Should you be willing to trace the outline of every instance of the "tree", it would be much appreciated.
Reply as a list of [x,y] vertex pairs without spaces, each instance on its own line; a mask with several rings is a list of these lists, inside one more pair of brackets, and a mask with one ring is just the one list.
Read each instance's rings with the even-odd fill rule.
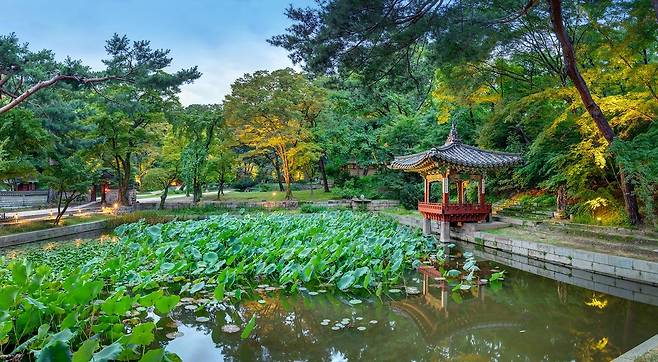
[[3,159],[5,166],[3,171],[0,175],[0,180],[14,190],[18,181],[27,178],[36,177],[38,173],[46,165],[48,152],[53,146],[53,138],[44,127],[43,121],[37,117],[29,110],[22,109],[10,113],[0,114],[0,139],[4,144],[4,150],[6,155]]
[[206,176],[207,172],[206,165],[211,147],[216,138],[216,134],[224,124],[224,122],[221,105],[191,105],[178,113],[174,121],[174,129],[180,136],[185,138],[187,142],[181,154],[182,163],[181,170],[181,175],[188,189],[192,191],[194,203],[198,203],[202,197],[202,188],[207,182]]
[[92,118],[96,125],[97,136],[105,141],[100,145],[100,152],[105,156],[106,162],[114,168],[119,186],[119,202],[124,205],[129,204],[128,191],[133,181],[135,155],[146,151],[148,144],[156,139],[163,132],[167,119],[178,106],[177,94],[181,85],[189,83],[201,76],[195,67],[180,70],[174,73],[169,73],[164,69],[171,65],[172,59],[168,57],[169,50],[152,50],[148,41],[136,41],[131,43],[128,38],[115,35],[107,44],[108,53],[114,56],[103,62],[107,65],[109,74],[130,74],[136,81],[125,84],[107,86],[103,95],[96,95],[96,101],[100,104],[98,114]]
[[[551,21],[556,35],[559,40],[562,50],[566,72],[578,92],[583,104],[602,135],[609,145],[615,141],[616,135],[610,124],[599,106],[592,97],[589,87],[578,69],[575,53],[570,39],[565,28],[562,13],[562,5],[560,0],[547,0],[549,5]],[[620,171],[619,176],[620,182],[627,213],[632,225],[641,223],[641,219],[639,211],[633,183],[627,177],[624,171]]]
[[235,180],[235,164],[238,157],[231,147],[229,142],[219,142],[211,148],[207,166],[208,178],[216,181],[218,185],[217,196],[218,201],[224,194],[225,185]]
[[[100,72],[95,72],[80,62],[67,57],[64,62],[56,62],[53,51],[45,50],[34,52],[30,50],[27,43],[21,44],[15,34],[0,36],[0,114],[7,112],[27,100],[35,94],[43,90],[65,82],[76,89],[83,88],[99,92],[99,86],[110,81],[117,83],[128,84],[142,83],[150,78],[149,82],[160,82],[165,79],[157,73],[169,65],[171,60],[167,56],[169,50],[151,50],[148,41],[138,41],[130,45],[127,37],[116,34],[108,41],[105,48],[110,58],[103,61],[107,68]],[[194,67],[178,73],[178,76],[197,74],[198,70]],[[4,97],[9,100],[2,103]]]
[[84,160],[78,155],[74,155],[69,157],[52,160],[49,165],[44,171],[42,175],[42,181],[55,191],[57,202],[57,214],[54,220],[54,225],[58,225],[62,217],[72,202],[89,191],[94,179],[92,170],[88,166]]
[[186,143],[185,139],[178,136],[169,127],[166,132],[160,149],[159,155],[154,162],[155,167],[149,169],[144,173],[142,186],[148,189],[153,189],[162,190],[160,197],[159,209],[164,209],[170,186],[181,177],[182,162],[181,155]]
[[232,127],[236,129],[240,141],[259,152],[272,150],[281,161],[283,176],[286,186],[286,199],[292,198],[291,182],[295,159],[301,152],[317,151],[317,147],[313,142],[310,121],[317,116],[318,101],[315,96],[318,92],[310,82],[301,74],[288,68],[271,72],[261,71],[245,75],[232,84],[232,92],[226,99],[224,109],[227,120]]
[[206,178],[217,183],[218,187],[217,194],[217,200],[224,194],[224,189],[226,184],[235,181],[236,172],[237,154],[234,148],[238,146],[238,140],[236,140],[234,131],[223,121],[219,128],[217,126],[214,133],[216,141],[211,143],[206,167]]

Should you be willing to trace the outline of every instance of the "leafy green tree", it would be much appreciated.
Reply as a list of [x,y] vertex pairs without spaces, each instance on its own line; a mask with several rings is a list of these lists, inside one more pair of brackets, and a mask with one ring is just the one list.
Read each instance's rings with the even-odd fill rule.
[[110,81],[114,84],[134,85],[159,88],[176,87],[182,83],[198,78],[199,74],[196,67],[180,71],[172,76],[162,70],[171,64],[171,60],[168,56],[169,50],[152,50],[148,41],[137,41],[131,44],[127,37],[115,34],[107,42],[105,48],[110,58],[103,61],[106,66],[105,70],[98,72],[93,71],[79,61],[67,57],[64,62],[56,62],[53,51],[45,50],[34,52],[30,50],[27,43],[20,43],[16,35],[12,34],[0,36],[0,114],[7,112],[41,91],[63,83],[69,85],[71,89],[88,89],[96,92]]
[[225,185],[235,181],[237,160],[238,156],[234,149],[238,140],[234,140],[233,130],[228,127],[224,124],[216,133],[217,141],[212,144],[209,153],[206,170],[208,179],[218,184],[217,199],[219,200],[224,193]]
[[169,127],[164,137],[163,143],[159,151],[159,155],[154,162],[155,167],[146,170],[142,179],[142,187],[148,190],[161,190],[159,209],[164,209],[169,190],[173,183],[181,177],[182,163],[181,154],[186,145],[186,140],[175,134]]
[[172,63],[172,58],[168,57],[169,50],[152,50],[148,41],[136,41],[131,43],[126,36],[120,37],[115,35],[107,44],[108,53],[114,56],[104,62],[108,68],[107,72],[111,74],[122,74],[129,73],[135,78],[134,82],[106,86],[103,95],[96,95],[95,100],[99,105],[97,114],[91,118],[96,128],[96,136],[102,139],[98,152],[102,154],[107,164],[114,168],[119,188],[119,199],[122,204],[129,204],[128,191],[134,181],[134,167],[137,160],[142,159],[149,148],[164,133],[165,125],[171,114],[178,106],[177,94],[181,85],[192,82],[201,75],[195,67],[170,73],[165,70]]
[[188,141],[181,154],[181,175],[188,189],[192,191],[194,203],[198,203],[202,197],[203,186],[207,183],[207,163],[211,147],[216,140],[216,134],[224,124],[222,109],[221,105],[192,105],[177,113],[174,123],[176,131]]
[[41,175],[41,180],[56,192],[57,214],[54,220],[54,225],[58,225],[62,217],[65,213],[71,203],[88,192],[94,180],[94,175],[93,171],[79,155],[72,155],[74,156],[52,160]]
[[36,117],[30,110],[21,109],[8,113],[0,114],[0,139],[4,146],[3,169],[0,175],[0,180],[13,190],[20,179],[36,178],[47,162],[48,151],[53,147],[53,138],[47,131],[42,120]]
[[[480,0],[470,0],[457,2],[376,0],[367,3],[351,0],[334,0],[321,3],[315,8],[298,9],[291,7],[286,14],[296,23],[285,34],[274,37],[269,41],[291,51],[291,58],[316,74],[354,72],[363,74],[370,83],[384,78],[401,79],[403,73],[395,71],[396,65],[408,63],[417,54],[423,55],[446,76],[440,85],[451,91],[438,97],[441,117],[467,114],[466,120],[479,123],[493,114],[511,97],[515,101],[534,93],[552,94],[551,99],[563,99],[562,110],[573,114],[562,119],[578,115],[585,141],[578,143],[579,151],[587,159],[603,159],[618,171],[614,174],[631,223],[640,222],[632,180],[628,180],[618,159],[623,156],[611,153],[609,147],[618,136],[629,137],[625,131],[615,124],[614,107],[598,98],[611,93],[612,87],[599,91],[596,87],[597,80],[618,74],[620,69],[607,73],[600,79],[588,74],[593,69],[616,67],[615,58],[619,56],[627,69],[626,74],[643,74],[630,84],[644,84],[647,97],[652,95],[654,71],[656,26],[649,1],[619,2],[503,1],[494,6]],[[516,137],[505,141],[527,147],[534,139],[525,125],[506,123],[505,130]],[[623,89],[624,102],[632,102],[636,98]],[[418,67],[408,66],[405,70],[409,79]]]
[[235,129],[241,142],[259,152],[272,151],[281,161],[282,172],[286,187],[286,199],[292,198],[291,184],[293,179],[292,170],[294,169],[297,157],[306,152],[317,152],[317,146],[313,141],[311,121],[319,114],[321,106],[320,92],[301,74],[288,68],[271,72],[265,71],[258,71],[252,74],[246,74],[232,85],[232,93],[227,97],[224,108],[227,121]]

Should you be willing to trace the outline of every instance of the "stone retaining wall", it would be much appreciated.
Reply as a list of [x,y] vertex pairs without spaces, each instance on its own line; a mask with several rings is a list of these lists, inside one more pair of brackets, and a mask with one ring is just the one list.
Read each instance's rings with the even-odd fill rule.
[[[498,251],[507,258],[522,263],[533,265],[532,263],[537,261],[544,264],[537,265],[538,269],[546,270],[543,275],[553,278],[555,272],[573,276],[578,276],[580,272],[585,271],[592,273],[584,276],[582,286],[587,288],[594,289],[595,281],[615,287],[628,281],[633,281],[652,286],[658,286],[658,263],[639,259],[559,246],[550,244],[514,239],[478,231],[469,233],[463,229],[452,228],[451,233],[451,238],[472,244],[480,248],[486,248]],[[402,224],[420,228],[422,224],[422,219],[406,216],[394,216]],[[432,230],[438,230],[437,224],[432,222]],[[632,292],[643,293],[640,289]],[[605,287],[600,287],[604,292]]]
[[515,254],[511,252],[484,247],[469,242],[459,244],[465,250],[471,251],[478,257],[538,275],[569,284],[608,294],[626,299],[658,306],[658,286],[611,276],[554,263],[548,261]]
[[48,205],[48,198],[49,192],[45,190],[43,191],[0,191],[0,208],[17,208],[36,207]]
[[[334,208],[340,207],[357,209],[358,208],[352,200],[332,200],[313,202],[300,202],[296,200],[285,200],[283,201],[204,201],[199,204],[202,206],[209,205],[231,209],[248,208],[281,209],[295,209],[304,204],[314,205],[319,207]],[[399,201],[395,200],[372,200],[367,206],[368,211],[380,211],[387,208],[399,206]],[[186,202],[182,203],[171,202],[164,205],[166,209],[188,208],[192,205]],[[159,206],[159,203],[138,203],[138,209],[142,210],[155,209]]]
[[[110,205],[115,203],[118,202],[119,198],[119,190],[117,189],[107,189],[105,195],[105,202]],[[137,200],[136,195],[136,190],[134,189],[128,189],[128,200],[130,204],[131,205],[135,204]]]
[[536,242],[514,239],[482,232],[476,232],[472,234],[465,233],[454,229],[451,236],[457,239],[478,245],[511,253],[517,255],[534,259],[547,261],[553,264],[557,264],[572,268],[589,271],[599,274],[604,275],[658,285],[658,263],[639,259],[584,250]]
[[371,211],[380,211],[389,208],[394,207],[398,207],[401,203],[397,200],[372,200],[370,204],[368,206],[368,210]]
[[70,235],[103,229],[106,225],[106,221],[95,221],[97,222],[92,222],[68,226],[64,226],[53,228],[29,232],[0,236],[0,248],[10,246],[39,241]]
[[[634,348],[613,360],[612,362],[632,362],[636,361],[647,353],[653,350],[658,350],[658,335],[656,335],[642,343]],[[655,361],[652,358],[651,361]]]

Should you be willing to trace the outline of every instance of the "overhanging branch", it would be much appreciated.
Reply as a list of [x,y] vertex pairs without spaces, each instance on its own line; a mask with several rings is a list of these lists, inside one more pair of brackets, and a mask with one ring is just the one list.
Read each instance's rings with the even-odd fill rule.
[[120,76],[112,76],[88,78],[72,75],[56,75],[49,79],[40,82],[31,87],[24,92],[15,96],[9,103],[1,107],[0,108],[0,114],[7,112],[15,107],[37,92],[41,90],[57,84],[58,82],[68,80],[77,82],[84,85],[92,85],[94,84],[112,80],[125,80],[125,78]]

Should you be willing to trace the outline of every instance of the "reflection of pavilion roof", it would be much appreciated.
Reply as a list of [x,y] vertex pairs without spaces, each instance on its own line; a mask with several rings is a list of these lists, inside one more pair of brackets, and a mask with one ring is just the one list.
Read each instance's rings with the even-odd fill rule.
[[489,169],[506,167],[516,165],[523,161],[519,154],[485,150],[469,145],[463,144],[458,135],[454,123],[449,135],[444,145],[424,152],[403,156],[395,157],[389,167],[392,169],[397,169],[414,172],[422,172],[441,167],[451,167],[461,169]]
[[484,302],[477,299],[464,300],[462,304],[455,304],[450,308],[451,312],[447,317],[438,307],[440,300],[428,294],[424,299],[405,299],[392,302],[391,307],[408,316],[413,320],[422,332],[425,339],[430,343],[449,338],[457,334],[466,333],[481,329],[508,328],[520,326],[518,315],[507,307],[491,300]]

